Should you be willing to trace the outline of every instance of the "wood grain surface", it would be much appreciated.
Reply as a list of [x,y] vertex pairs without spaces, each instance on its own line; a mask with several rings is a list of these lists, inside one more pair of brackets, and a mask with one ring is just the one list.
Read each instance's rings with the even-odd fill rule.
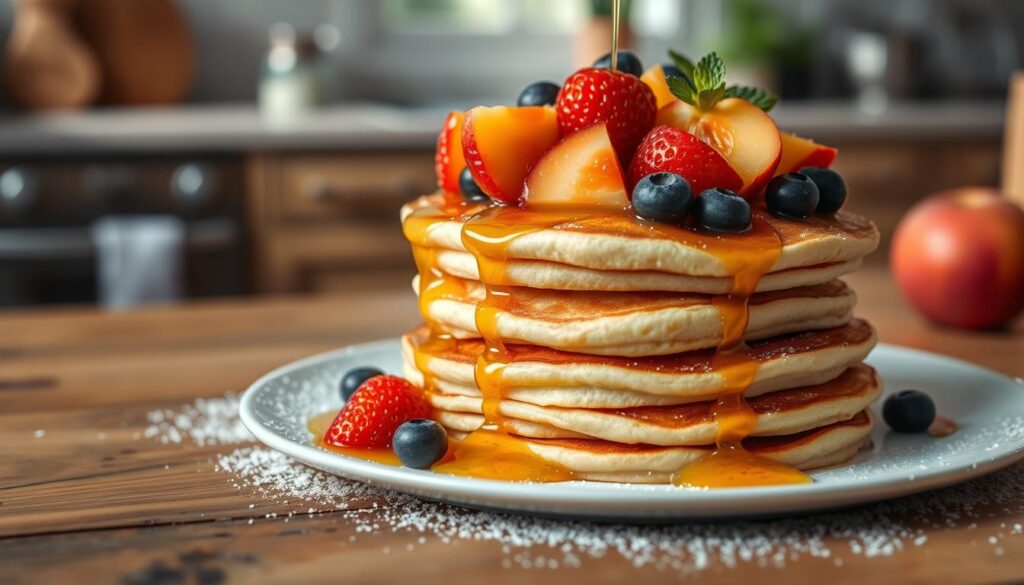
[[[241,390],[266,371],[300,357],[351,343],[395,336],[417,321],[415,303],[406,289],[325,297],[214,302],[125,313],[72,309],[0,313],[0,583],[395,583],[407,581],[457,583],[575,583],[680,580],[674,572],[647,566],[638,568],[614,553],[559,570],[502,568],[510,553],[497,542],[443,539],[408,531],[359,532],[350,516],[311,502],[284,504],[237,487],[229,474],[216,468],[217,455],[234,450],[234,446],[197,446],[188,441],[166,444],[140,436],[147,425],[146,413],[157,408],[176,409],[198,397],[214,397]],[[962,523],[926,529],[927,543],[884,556],[850,555],[841,563],[805,555],[781,568],[745,562],[730,568],[715,557],[699,576],[702,582],[817,583],[937,582],[958,583],[1019,581],[1024,575],[1024,535],[1003,538],[996,549],[983,539],[1024,522],[1024,502],[993,504],[971,527]],[[867,270],[849,279],[860,295],[860,314],[878,326],[882,340],[958,356],[1015,376],[1024,376],[1024,334],[1020,325],[1004,332],[972,333],[934,328],[922,322],[901,300],[882,270]],[[376,515],[384,501],[349,501],[349,508]],[[849,548],[842,538],[826,536],[823,547]],[[939,518],[904,518],[908,525],[929,526]],[[309,507],[316,513],[287,518],[287,512]]]

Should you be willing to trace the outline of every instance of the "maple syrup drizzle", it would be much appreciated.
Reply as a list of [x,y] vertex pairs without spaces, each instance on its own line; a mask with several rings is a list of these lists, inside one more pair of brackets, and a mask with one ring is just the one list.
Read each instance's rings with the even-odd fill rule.
[[574,474],[563,466],[547,461],[531,451],[525,441],[510,434],[499,409],[505,393],[501,376],[509,360],[506,348],[498,329],[498,320],[513,300],[513,289],[495,282],[504,282],[509,247],[514,240],[526,234],[544,228],[543,224],[529,222],[521,224],[493,223],[485,221],[503,207],[493,207],[482,211],[463,223],[461,235],[463,244],[476,260],[481,281],[485,289],[485,298],[476,305],[475,320],[477,329],[484,341],[484,349],[477,358],[474,374],[476,384],[482,395],[483,426],[455,444],[449,459],[434,466],[436,472],[482,478],[542,482],[567,481],[574,478]]
[[760,245],[741,254],[731,253],[718,256],[734,275],[730,294],[715,297],[712,302],[721,315],[723,334],[716,352],[711,361],[712,369],[722,377],[723,385],[712,411],[717,426],[716,447],[711,453],[681,469],[672,479],[676,485],[703,488],[740,487],[806,483],[811,481],[809,476],[789,466],[751,453],[743,447],[742,441],[752,433],[756,425],[757,417],[745,399],[745,393],[754,381],[759,363],[753,358],[744,338],[749,321],[749,298],[756,290],[761,277],[772,269],[782,251],[778,234],[765,221],[755,218],[749,233]]

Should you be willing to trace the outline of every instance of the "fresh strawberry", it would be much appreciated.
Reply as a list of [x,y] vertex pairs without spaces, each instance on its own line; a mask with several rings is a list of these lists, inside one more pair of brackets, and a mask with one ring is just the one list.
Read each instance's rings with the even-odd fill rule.
[[681,176],[689,182],[694,196],[706,189],[719,187],[737,191],[744,185],[740,176],[716,150],[692,134],[683,130],[667,126],[657,126],[648,133],[638,147],[629,168],[628,174],[630,189],[644,177],[654,172],[671,172]]
[[464,116],[462,112],[454,111],[449,114],[439,135],[436,143],[435,168],[439,188],[448,193],[459,193],[459,175],[466,166],[461,140]]
[[556,104],[559,128],[563,137],[602,122],[606,123],[608,134],[622,163],[628,162],[643,137],[653,126],[656,114],[656,99],[651,89],[636,76],[603,68],[584,68],[571,75],[565,82],[558,96]]
[[418,389],[403,378],[386,375],[370,378],[361,385],[343,407],[325,434],[324,441],[330,445],[364,448],[389,448],[396,429],[403,423],[412,419],[429,417],[430,407],[420,394]]

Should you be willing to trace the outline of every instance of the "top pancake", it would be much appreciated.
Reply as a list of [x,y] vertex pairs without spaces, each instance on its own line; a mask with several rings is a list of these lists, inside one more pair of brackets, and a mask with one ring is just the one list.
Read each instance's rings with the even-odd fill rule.
[[[720,293],[743,268],[744,259],[763,252],[764,240],[751,233],[720,235],[637,219],[630,214],[617,212],[540,211],[501,206],[474,206],[453,214],[443,211],[441,195],[428,195],[407,204],[402,209],[403,230],[414,247],[444,251],[469,252],[463,238],[464,227],[499,241],[501,258],[491,258],[505,264],[502,270],[487,270],[478,278],[489,285],[528,285],[531,271],[544,280],[542,288],[560,289],[593,284],[594,278],[581,279],[579,271],[553,271],[543,262],[601,272],[653,272],[651,282],[640,277],[632,288],[623,274],[604,290],[664,290]],[[773,231],[778,235],[779,253],[767,274],[830,266],[855,265],[857,261],[877,247],[879,235],[874,225],[862,217],[842,212],[833,217],[813,217],[803,221],[783,219],[767,213],[763,206],[754,206],[755,231]],[[796,281],[765,277],[766,282],[778,281],[778,288],[811,284],[807,279]],[[513,278],[510,268],[515,261],[543,261],[529,270],[522,264]],[[707,283],[667,278],[663,275],[712,279]],[[823,280],[835,277],[834,269]]]

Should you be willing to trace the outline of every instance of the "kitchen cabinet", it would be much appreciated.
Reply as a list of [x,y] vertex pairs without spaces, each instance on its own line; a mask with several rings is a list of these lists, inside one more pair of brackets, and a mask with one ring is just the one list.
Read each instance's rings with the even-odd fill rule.
[[366,289],[407,285],[415,271],[408,246],[402,235],[397,211],[406,201],[435,189],[432,152],[412,152],[273,154],[253,155],[249,162],[249,228],[257,291],[267,293],[348,289]]

